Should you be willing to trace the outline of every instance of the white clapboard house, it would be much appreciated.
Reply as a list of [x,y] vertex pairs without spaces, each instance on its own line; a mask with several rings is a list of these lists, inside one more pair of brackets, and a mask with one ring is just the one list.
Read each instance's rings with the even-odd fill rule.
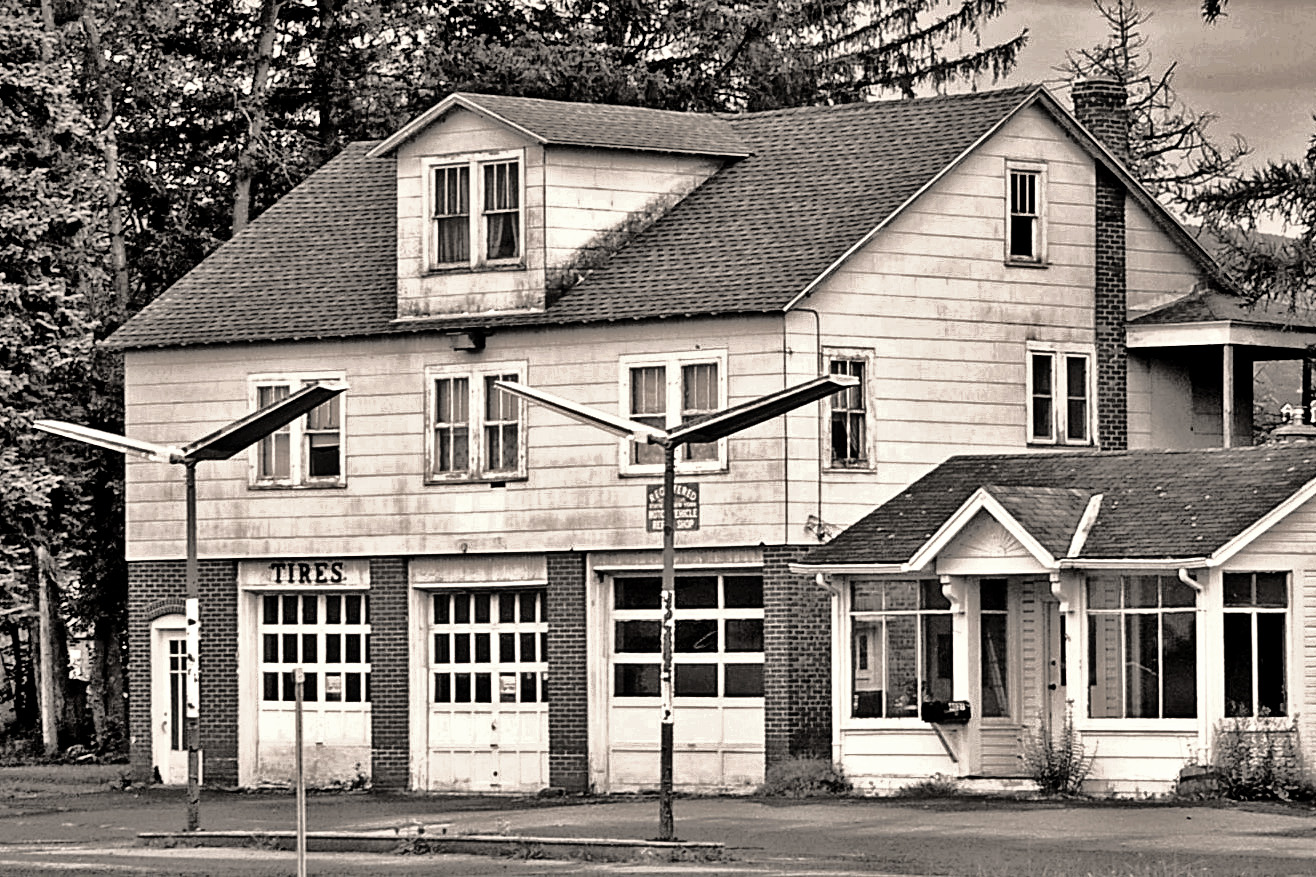
[[[835,756],[856,779],[880,787],[914,775],[1017,776],[1019,730],[1053,710],[1042,693],[1058,667],[1084,733],[1101,734],[1099,779],[1134,785],[1169,781],[1249,688],[1220,667],[1247,657],[1261,672],[1247,708],[1287,717],[1303,711],[1305,545],[1266,516],[1300,514],[1315,467],[1302,451],[1124,455],[1126,448],[1217,448],[1251,443],[1251,363],[1298,356],[1314,336],[1240,313],[1218,318],[1231,289],[1213,262],[1120,163],[1124,95],[1108,81],[1076,84],[1073,113],[1038,86],[893,102],[717,116],[455,93],[383,141],[350,145],[120,329],[110,343],[125,353],[127,431],[140,439],[182,442],[316,381],[345,380],[346,393],[236,458],[200,467],[201,727],[205,782],[245,786],[288,781],[292,765],[292,670],[307,671],[307,768],[314,783],[372,782],[377,788],[498,791],[646,789],[658,783],[659,542],[653,502],[661,455],[494,390],[504,377],[634,420],[670,425],[830,372],[856,376],[860,387],[711,444],[689,446],[677,461],[676,786],[745,791],[792,754]],[[178,694],[183,664],[183,484],[173,467],[129,461],[126,492],[134,771],[177,783],[185,777]],[[1174,500],[1222,466],[1221,486],[1262,481],[1267,489],[1217,522],[1221,498],[1140,503],[1136,520],[1119,485],[1164,486]],[[923,722],[922,700],[970,702],[968,724]],[[1187,517],[1212,527],[1201,548],[1182,527]],[[807,552],[880,506],[882,510],[811,556]]]

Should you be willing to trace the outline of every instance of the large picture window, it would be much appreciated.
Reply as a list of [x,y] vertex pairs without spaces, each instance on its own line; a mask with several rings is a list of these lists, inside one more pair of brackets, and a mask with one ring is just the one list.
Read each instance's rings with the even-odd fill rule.
[[515,396],[499,390],[494,384],[497,380],[521,381],[525,366],[519,364],[503,366],[493,365],[476,370],[434,368],[427,370],[429,425],[427,437],[428,479],[432,481],[472,480],[500,480],[525,477],[524,404]]
[[1224,573],[1224,668],[1225,714],[1230,717],[1287,716],[1286,673],[1288,593],[1288,576],[1282,572]]
[[[255,486],[287,487],[298,486],[338,486],[345,483],[344,463],[343,396],[337,396],[257,442],[251,450],[251,483]],[[307,377],[258,377],[251,380],[253,410],[281,401],[302,388],[322,381],[343,380],[342,375]]]
[[1197,711],[1196,591],[1172,575],[1127,575],[1105,574],[1087,578],[1089,679],[1089,713],[1092,718],[1196,718]]
[[953,641],[951,607],[937,580],[857,580],[851,583],[852,718],[917,718],[922,701],[947,701],[953,697]]
[[[674,695],[679,698],[761,698],[763,694],[763,579],[759,574],[680,574],[675,581]],[[661,576],[626,576],[613,579],[613,692],[616,697],[660,697],[661,641]]]
[[[725,372],[725,355],[700,351],[663,357],[624,357],[621,364],[621,391],[625,414],[630,419],[663,429],[671,428],[709,414],[726,407]],[[716,442],[683,444],[678,450],[677,468],[683,472],[716,471],[726,467],[726,440]],[[628,474],[644,474],[662,472],[663,450],[658,444],[622,441],[621,471]]]
[[429,194],[431,229],[429,241],[430,266],[437,269],[468,268],[519,262],[524,252],[523,230],[524,218],[521,161],[518,154],[447,160],[430,164]]

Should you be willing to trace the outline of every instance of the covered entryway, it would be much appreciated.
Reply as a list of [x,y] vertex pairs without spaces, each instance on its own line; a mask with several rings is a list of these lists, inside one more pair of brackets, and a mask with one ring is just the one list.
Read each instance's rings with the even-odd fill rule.
[[161,782],[167,785],[180,785],[187,782],[187,766],[188,756],[185,732],[186,629],[185,615],[173,613],[156,618],[151,624],[151,690],[150,694],[152,754],[153,764]]
[[426,753],[429,790],[528,792],[548,786],[548,723],[546,590],[540,587],[437,590],[428,595],[427,647],[428,653]]

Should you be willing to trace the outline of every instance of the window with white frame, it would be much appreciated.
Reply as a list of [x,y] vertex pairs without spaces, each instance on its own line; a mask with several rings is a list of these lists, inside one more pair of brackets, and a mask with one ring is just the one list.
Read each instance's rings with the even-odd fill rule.
[[[759,698],[763,696],[764,639],[763,624],[763,580],[760,574],[680,573],[675,580],[673,673],[676,698]],[[613,580],[613,695],[618,698],[657,697],[661,695],[661,576],[619,576]]]
[[1046,231],[1045,226],[1045,170],[1041,165],[1018,164],[1011,162],[1006,169],[1007,206],[1006,227],[1006,262],[1039,265],[1045,262]]
[[1229,717],[1287,716],[1286,667],[1288,596],[1288,575],[1283,572],[1224,572],[1224,677],[1225,715]]
[[1173,574],[1094,574],[1087,581],[1089,715],[1093,718],[1195,718],[1197,713],[1196,591]]
[[428,163],[431,228],[429,239],[429,263],[435,269],[465,268],[518,263],[524,255],[524,197],[521,152],[436,160]]
[[895,580],[863,579],[851,581],[850,610],[852,661],[851,717],[858,718],[917,718],[923,701],[949,701],[953,695],[953,636],[951,606],[938,580]]
[[[663,429],[669,429],[726,407],[725,354],[699,351],[659,357],[624,357],[621,362],[621,395],[626,416],[633,420]],[[726,441],[684,444],[678,449],[677,466],[679,472],[719,471],[726,466]],[[663,449],[657,444],[622,441],[621,472],[628,474],[660,472],[663,464]]]
[[519,398],[494,387],[496,380],[521,381],[525,372],[525,364],[486,365],[478,369],[438,367],[427,369],[427,479],[432,482],[482,480],[497,481],[525,477],[525,406]]
[[981,700],[980,715],[985,718],[1003,718],[1011,715],[1010,693],[1008,585],[1005,579],[983,579],[979,581],[980,613]]
[[860,351],[848,352],[834,351],[829,353],[829,373],[853,376],[859,381],[857,385],[837,392],[829,398],[828,445],[830,452],[826,459],[830,468],[849,469],[865,469],[873,467],[869,449],[870,431],[868,396],[868,353]]
[[1035,444],[1093,445],[1094,388],[1093,357],[1090,347],[1075,348],[1030,346],[1027,356],[1028,442]]
[[[251,452],[251,483],[256,486],[339,486],[345,483],[344,448],[344,394],[330,400],[257,442]],[[298,377],[275,376],[251,378],[251,402],[255,410],[282,400],[306,386],[322,382],[344,380],[342,375],[332,376]]]

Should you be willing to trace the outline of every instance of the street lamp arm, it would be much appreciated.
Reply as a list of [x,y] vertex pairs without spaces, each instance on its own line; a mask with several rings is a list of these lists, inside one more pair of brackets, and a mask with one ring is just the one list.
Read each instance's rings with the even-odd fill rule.
[[575,420],[632,440],[663,445],[667,440],[667,433],[652,426],[604,412],[517,382],[499,380],[494,382],[494,386],[504,391],[537,403]]
[[196,441],[189,443],[182,451],[184,461],[225,460],[349,389],[345,382],[322,382],[309,385],[286,397],[225,426]]
[[76,424],[55,420],[43,420],[34,421],[33,426],[42,431],[122,453],[143,457],[157,462],[170,463],[182,462],[184,454],[183,450],[179,448],[131,438]]
[[806,404],[858,385],[858,377],[829,374],[749,401],[681,425],[669,431],[669,440],[673,445],[712,442],[778,416]]

